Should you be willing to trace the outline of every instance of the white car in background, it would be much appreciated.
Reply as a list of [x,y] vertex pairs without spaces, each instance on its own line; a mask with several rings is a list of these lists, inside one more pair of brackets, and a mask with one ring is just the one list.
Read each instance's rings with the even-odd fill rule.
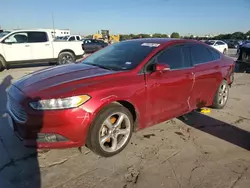
[[25,64],[39,62],[43,62],[56,63],[60,65],[63,64],[72,63],[76,60],[83,57],[84,52],[82,49],[82,41],[74,41],[70,42],[66,41],[54,41],[53,37],[49,30],[36,29],[38,30],[16,30],[9,33],[0,38],[0,71],[7,68],[11,65],[18,64]]
[[61,40],[70,41],[81,41],[82,39],[83,38],[79,35],[69,35],[71,36],[66,36],[61,39]]
[[221,53],[226,54],[228,50],[228,45],[224,42],[220,40],[209,40],[205,42],[207,44],[221,52]]

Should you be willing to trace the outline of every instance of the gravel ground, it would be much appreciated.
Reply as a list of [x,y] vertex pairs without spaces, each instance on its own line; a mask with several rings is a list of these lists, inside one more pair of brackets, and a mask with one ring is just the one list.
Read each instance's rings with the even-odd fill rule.
[[141,131],[134,134],[130,143],[126,149],[121,153],[111,158],[100,158],[84,147],[81,153],[76,149],[54,150],[39,152],[33,149],[25,148],[22,144],[13,134],[8,125],[5,106],[6,98],[4,90],[9,85],[8,80],[3,83],[4,78],[11,74],[13,80],[17,79],[26,74],[45,67],[39,67],[31,67],[11,69],[0,73],[0,118],[0,187],[7,188],[17,187],[34,188],[66,188],[70,187],[79,188],[97,187],[124,188],[134,187],[141,188],[161,187],[210,188],[248,188],[250,183],[250,161],[249,157],[250,143],[250,103],[249,99],[250,91],[250,75],[246,74],[242,68],[237,68],[237,72],[235,78],[235,82],[230,91],[230,97],[227,106],[222,110],[212,110],[210,114],[206,114],[194,113],[187,115],[187,119],[174,119]]

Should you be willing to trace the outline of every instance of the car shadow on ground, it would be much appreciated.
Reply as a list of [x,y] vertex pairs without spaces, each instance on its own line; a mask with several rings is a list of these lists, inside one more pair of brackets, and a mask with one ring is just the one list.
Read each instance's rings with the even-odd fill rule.
[[7,68],[10,69],[14,69],[27,68],[42,67],[53,66],[51,64],[47,63],[34,63],[32,64],[25,64],[11,65]]
[[250,65],[246,64],[247,63],[237,62],[236,60],[235,65],[235,72],[238,73],[250,73]]
[[[250,150],[250,132],[247,131],[235,126],[216,119],[212,117],[202,114],[198,112],[195,111],[185,115],[185,119],[181,117],[177,119],[181,120],[184,123],[196,129],[198,129],[204,132],[233,144],[247,150]],[[240,123],[245,120],[243,119],[245,118],[241,118],[234,122],[235,124]]]
[[[38,155],[35,142],[35,147],[31,148],[25,147],[20,139],[16,135],[10,125],[9,120],[6,109],[7,99],[6,89],[10,86],[13,78],[9,74],[0,84],[0,188],[41,188],[40,172],[38,160]],[[39,131],[44,123],[43,122],[38,120],[37,124]]]

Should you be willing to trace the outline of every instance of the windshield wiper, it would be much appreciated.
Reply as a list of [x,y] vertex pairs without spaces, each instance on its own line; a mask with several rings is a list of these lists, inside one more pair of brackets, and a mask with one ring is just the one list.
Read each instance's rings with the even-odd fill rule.
[[98,67],[101,68],[109,70],[111,70],[115,71],[115,70],[109,67],[97,64],[91,63],[85,63],[85,64]]

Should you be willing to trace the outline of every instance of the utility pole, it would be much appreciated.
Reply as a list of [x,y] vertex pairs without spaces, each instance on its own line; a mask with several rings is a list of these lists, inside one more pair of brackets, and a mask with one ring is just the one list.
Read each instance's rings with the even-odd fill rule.
[[54,13],[52,11],[52,21],[54,33],[54,38],[55,36],[55,30],[54,17]]

